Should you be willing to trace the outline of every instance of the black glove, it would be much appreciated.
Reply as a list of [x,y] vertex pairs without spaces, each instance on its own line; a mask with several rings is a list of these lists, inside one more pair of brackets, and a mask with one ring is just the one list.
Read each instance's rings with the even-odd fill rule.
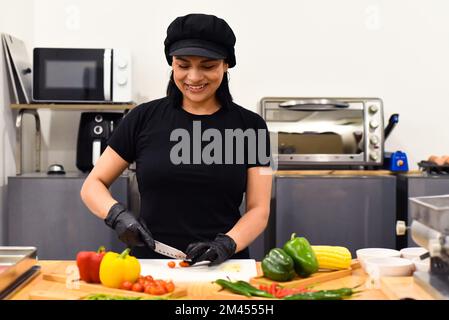
[[137,220],[135,216],[126,210],[126,209],[121,203],[116,203],[111,207],[105,220],[106,225],[107,225],[116,231],[120,240],[130,247],[147,245],[151,250],[154,250],[155,246],[154,240],[151,233],[142,219]]
[[186,250],[186,260],[191,260],[191,264],[206,260],[211,261],[210,266],[218,265],[231,257],[235,253],[236,249],[236,244],[234,240],[230,237],[224,234],[218,234],[214,241],[206,242],[201,242],[193,243],[188,246]]

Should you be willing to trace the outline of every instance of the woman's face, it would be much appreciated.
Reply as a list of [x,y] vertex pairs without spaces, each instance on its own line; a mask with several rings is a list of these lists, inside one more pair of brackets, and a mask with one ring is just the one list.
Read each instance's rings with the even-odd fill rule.
[[215,104],[215,93],[222,81],[225,72],[227,72],[228,66],[223,59],[218,60],[196,56],[178,56],[173,58],[172,66],[173,70],[173,75],[175,83],[178,88],[183,93],[184,104],[196,105],[213,101]]

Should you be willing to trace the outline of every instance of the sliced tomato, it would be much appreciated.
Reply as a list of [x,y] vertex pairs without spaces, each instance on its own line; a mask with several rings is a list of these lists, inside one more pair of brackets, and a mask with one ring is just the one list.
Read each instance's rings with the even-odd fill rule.
[[180,267],[188,267],[191,265],[189,263],[184,261],[180,261],[179,264]]

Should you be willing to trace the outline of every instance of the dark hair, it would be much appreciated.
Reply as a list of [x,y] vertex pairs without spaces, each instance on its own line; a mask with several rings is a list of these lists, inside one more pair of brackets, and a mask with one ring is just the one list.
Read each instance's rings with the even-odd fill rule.
[[[222,81],[215,94],[216,94],[217,99],[221,105],[223,107],[227,108],[231,106],[233,99],[230,92],[228,84],[228,75],[225,71]],[[173,70],[170,75],[170,79],[167,88],[167,96],[174,106],[179,107],[181,106],[183,97],[182,93],[176,85],[174,79]]]

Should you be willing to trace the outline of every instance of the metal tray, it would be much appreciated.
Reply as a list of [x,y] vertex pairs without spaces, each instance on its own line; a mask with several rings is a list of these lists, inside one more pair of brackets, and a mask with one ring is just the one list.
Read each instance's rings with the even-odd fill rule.
[[416,220],[425,225],[446,235],[449,235],[449,195],[441,195],[437,196],[428,196],[409,198],[409,211],[412,219]]
[[4,247],[0,246],[0,293],[7,289],[12,285],[24,274],[37,264],[37,249],[34,247]]

